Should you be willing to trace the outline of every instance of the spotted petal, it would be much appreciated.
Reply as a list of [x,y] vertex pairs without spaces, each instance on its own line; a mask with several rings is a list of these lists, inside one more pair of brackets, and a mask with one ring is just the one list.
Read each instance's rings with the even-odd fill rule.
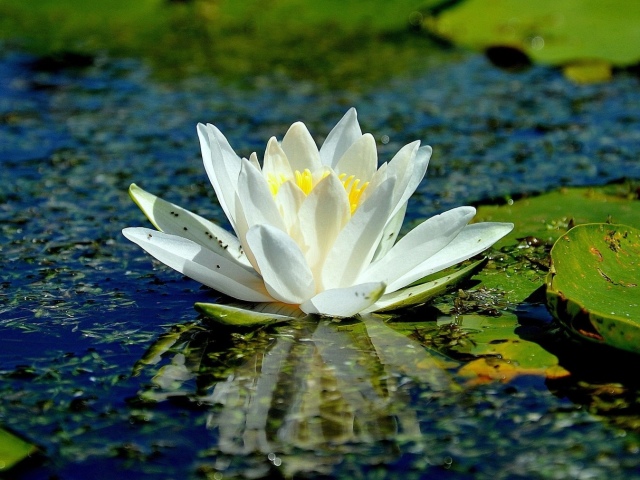
[[252,268],[243,252],[239,241],[235,236],[217,225],[185,209],[162,199],[142,189],[135,184],[131,184],[129,191],[130,196],[156,228],[166,233],[183,237],[188,239],[211,250],[220,255],[238,263],[249,269]]
[[253,302],[268,302],[274,300],[264,288],[264,284],[260,276],[255,271],[250,271],[234,262],[187,239],[145,228],[125,228],[122,232],[124,236],[141,247],[158,260],[168,266],[191,278],[220,292],[238,299]]

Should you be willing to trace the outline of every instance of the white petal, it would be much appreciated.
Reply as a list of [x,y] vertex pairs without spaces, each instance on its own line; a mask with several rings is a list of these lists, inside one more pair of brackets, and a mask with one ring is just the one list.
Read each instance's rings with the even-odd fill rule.
[[262,274],[267,291],[275,298],[285,303],[300,304],[312,296],[315,292],[315,283],[311,272],[302,253],[297,245],[287,234],[276,228],[266,225],[255,225],[247,232],[247,242],[254,256]]
[[[394,207],[394,214],[406,203],[413,194],[425,176],[426,172],[433,149],[429,146],[423,146],[418,149],[410,167],[408,174],[403,180],[402,184],[396,187],[396,191],[394,191],[394,196],[397,195],[395,200],[396,204]],[[392,167],[391,172],[394,172]]]
[[144,228],[124,228],[123,235],[127,238],[141,247],[154,257],[166,265],[203,284],[215,289],[220,292],[238,299],[253,302],[269,302],[274,300],[266,291],[264,284],[260,276],[255,272],[249,271],[226,258],[219,255],[187,239]]
[[133,183],[129,189],[130,196],[156,228],[166,233],[189,239],[247,268],[253,269],[243,252],[239,241],[234,235],[215,224],[183,208],[162,199],[144,190]]
[[256,152],[252,152],[249,159],[249,162],[255,167],[259,170],[261,170],[260,164],[258,160],[258,158]]
[[322,289],[338,288],[353,285],[361,272],[370,262],[381,237],[384,227],[388,220],[391,209],[391,193],[395,185],[396,177],[390,177],[381,185],[374,194],[361,204],[351,219],[341,231],[326,259],[322,271]]
[[355,109],[351,107],[347,112],[331,131],[325,140],[320,150],[320,155],[322,164],[334,168],[338,162],[351,145],[359,139],[362,135],[360,127],[357,120],[357,114]]
[[461,262],[485,250],[510,232],[513,228],[513,224],[505,223],[484,222],[466,226],[453,241],[434,255],[389,285],[388,293],[400,289],[416,280]]
[[222,133],[213,125],[198,124],[197,130],[200,141],[204,167],[213,186],[220,204],[235,230],[235,192],[241,165],[240,160]]
[[277,141],[275,137],[271,137],[266,147],[263,165],[263,173],[268,181],[270,175],[274,177],[274,179],[278,179],[282,176],[287,179],[293,177],[293,172],[290,165],[287,156]]
[[382,258],[365,269],[357,281],[384,281],[390,286],[399,278],[441,250],[453,240],[475,215],[475,207],[459,207],[435,216],[428,219],[413,229],[405,236]]
[[285,153],[292,170],[303,172],[306,168],[313,172],[321,167],[319,153],[315,142],[306,127],[302,122],[296,122],[290,127],[282,141],[282,149]]
[[292,238],[297,241],[303,239],[300,235],[299,218],[298,213],[302,204],[306,198],[304,192],[292,181],[286,181],[280,188],[275,198],[276,205],[285,225],[286,230]]
[[373,282],[341,288],[326,290],[316,295],[312,298],[300,305],[300,309],[307,314],[315,314],[340,318],[351,317],[364,310],[377,301],[383,294],[385,290],[385,283]]
[[374,261],[383,257],[394,245],[402,226],[406,212],[408,203],[405,203],[390,219],[385,227],[379,244],[374,255],[373,260]]
[[320,278],[320,270],[324,259],[334,243],[338,235],[351,216],[348,198],[343,185],[335,173],[331,172],[328,176],[319,182],[305,199],[299,211],[299,226],[305,248],[303,250],[308,264],[311,268],[316,278]]
[[242,160],[242,166],[238,180],[237,191],[237,201],[242,210],[237,210],[237,214],[243,216],[243,222],[239,219],[237,232],[241,242],[244,242],[244,237],[248,229],[257,224],[267,224],[272,225],[282,230],[285,230],[285,226],[276,204],[266,181],[261,174],[247,160]]
[[339,160],[334,169],[339,175],[343,173],[349,176],[354,175],[356,179],[359,179],[362,183],[370,181],[374,175],[378,167],[377,150],[375,140],[369,133],[363,135],[353,143]]

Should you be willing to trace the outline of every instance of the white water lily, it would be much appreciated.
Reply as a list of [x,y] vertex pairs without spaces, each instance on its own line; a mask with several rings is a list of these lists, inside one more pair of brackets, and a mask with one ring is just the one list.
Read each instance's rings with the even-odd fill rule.
[[123,234],[166,265],[222,293],[242,301],[293,305],[306,314],[344,317],[423,302],[425,288],[414,284],[422,278],[463,261],[485,250],[511,230],[513,224],[497,223],[468,224],[476,212],[473,207],[458,207],[426,220],[396,242],[404,218],[408,200],[424,177],[432,150],[416,141],[405,146],[390,161],[379,168],[375,140],[370,134],[362,134],[355,109],[350,109],[329,134],[319,151],[305,124],[294,122],[280,143],[273,137],[269,140],[261,166],[255,153],[248,159],[239,157],[216,126],[199,124],[197,129],[206,171],[235,235],[199,216],[154,196],[134,185],[130,188],[131,196],[159,231],[143,228],[124,228]]

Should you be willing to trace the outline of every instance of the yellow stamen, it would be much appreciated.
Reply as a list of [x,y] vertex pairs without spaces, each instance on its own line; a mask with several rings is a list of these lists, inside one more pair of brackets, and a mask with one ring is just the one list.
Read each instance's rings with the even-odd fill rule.
[[[344,172],[338,176],[342,183],[348,196],[351,213],[353,214],[358,207],[362,195],[370,182],[365,182],[360,186],[361,181],[353,175],[347,176]],[[307,197],[318,182],[326,177],[330,174],[330,170],[325,170],[316,181],[313,176],[309,168],[301,172],[296,169],[293,180]],[[281,185],[290,179],[281,173],[277,174],[271,173],[267,177],[267,182],[271,192],[274,197],[277,195]]]
[[354,175],[347,177],[346,173],[339,174],[339,178],[342,182],[347,193],[351,211],[352,215],[357,208],[362,194],[369,184],[369,182],[365,182],[359,189],[360,179],[356,179]]
[[267,182],[271,192],[274,197],[276,196],[281,186],[288,178],[282,173],[278,174],[270,173],[267,177]]
[[303,191],[305,195],[309,195],[314,186],[313,181],[313,177],[309,169],[305,169],[302,173],[296,170],[294,173],[295,177],[295,181],[299,188]]

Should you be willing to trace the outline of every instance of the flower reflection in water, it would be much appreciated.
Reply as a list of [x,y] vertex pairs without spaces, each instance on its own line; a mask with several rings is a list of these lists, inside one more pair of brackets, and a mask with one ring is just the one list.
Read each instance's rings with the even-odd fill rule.
[[[195,325],[165,336],[152,346],[136,368],[138,372],[169,357],[171,363],[158,369],[152,380],[153,387],[139,393],[145,400],[160,401],[173,397],[186,397],[199,405],[210,406],[206,410],[206,427],[211,431],[214,444],[209,446],[217,458],[217,469],[222,470],[240,456],[258,456],[266,468],[278,467],[285,476],[305,471],[327,473],[349,453],[366,453],[369,458],[358,460],[375,463],[390,461],[405,452],[419,453],[424,451],[423,435],[411,395],[414,387],[419,385],[426,403],[439,399],[444,402],[453,401],[452,394],[460,389],[446,370],[447,360],[386,325],[380,317],[370,315],[348,324],[311,320],[249,334],[242,341],[251,344],[216,352],[208,347],[215,335]],[[229,456],[227,463],[220,463],[220,454]],[[229,338],[241,338],[236,333]]]

